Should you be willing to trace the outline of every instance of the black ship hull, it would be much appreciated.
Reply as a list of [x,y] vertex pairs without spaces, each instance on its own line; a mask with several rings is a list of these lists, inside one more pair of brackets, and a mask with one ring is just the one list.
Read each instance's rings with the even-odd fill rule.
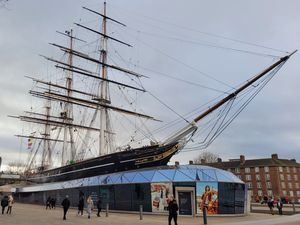
[[157,145],[144,147],[110,154],[79,162],[74,164],[56,168],[54,169],[48,170],[35,174],[30,174],[26,179],[29,181],[37,183],[43,183],[64,181],[89,177],[105,174],[136,169],[141,168],[152,167],[166,165],[169,161],[171,157],[179,151],[179,147],[178,143],[168,144],[170,145],[160,146]]

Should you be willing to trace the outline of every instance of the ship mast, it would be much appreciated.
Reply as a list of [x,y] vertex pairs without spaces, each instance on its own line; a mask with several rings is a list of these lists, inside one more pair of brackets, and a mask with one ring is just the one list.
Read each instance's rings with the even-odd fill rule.
[[[73,127],[69,125],[64,127],[63,141],[62,155],[62,159],[61,164],[64,165],[69,159],[69,162],[73,162],[76,154],[74,145],[73,128]],[[67,124],[72,124],[73,118],[73,106],[70,102],[65,102],[64,105],[64,110],[61,114],[61,115],[64,120],[63,122]],[[73,83],[73,72],[71,71],[67,71],[66,74],[67,74],[66,79],[66,95],[68,99],[72,97]],[[71,52],[73,49],[74,39],[73,35],[73,31],[72,29],[69,31],[65,32],[70,39],[70,46]],[[73,55],[69,53],[68,56],[68,67],[71,68],[73,67]],[[68,132],[69,134],[70,139],[69,139],[71,147],[69,157],[67,152],[68,146]]]
[[[100,82],[99,92],[99,96],[100,96],[99,102],[105,105],[109,103],[108,96],[108,85],[105,79],[107,79],[107,66],[106,68],[107,60],[107,40],[106,35],[107,37],[106,21],[107,23],[106,14],[106,2],[104,2],[104,10],[102,20],[102,33],[105,34],[101,37],[102,47],[100,55],[100,60],[102,63],[102,69],[101,67],[102,77],[103,81]],[[108,154],[109,149],[107,145],[106,147],[105,145],[106,143],[106,139],[105,132],[108,127],[107,124],[109,122],[108,111],[106,107],[100,107],[100,124],[99,145],[99,156],[102,155]],[[107,151],[104,149],[107,147]]]

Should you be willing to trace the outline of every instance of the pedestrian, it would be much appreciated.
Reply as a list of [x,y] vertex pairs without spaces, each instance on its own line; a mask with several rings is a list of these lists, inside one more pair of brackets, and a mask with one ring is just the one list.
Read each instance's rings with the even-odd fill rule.
[[97,203],[97,211],[98,209],[97,213],[97,217],[98,217],[102,216],[100,215],[102,208],[102,201],[101,197],[99,197]]
[[283,210],[282,212],[283,205],[282,201],[279,197],[276,205],[277,205],[279,215],[283,215]]
[[51,209],[51,197],[49,196],[46,201],[46,211],[48,208]]
[[51,198],[50,202],[52,210],[53,209],[55,209],[56,203],[56,199],[55,198]]
[[82,194],[79,195],[78,211],[78,216],[80,213],[81,217],[83,215],[84,203],[84,195]]
[[87,199],[87,208],[88,216],[89,220],[91,216],[91,212],[93,208],[93,205],[94,207],[93,201],[90,195]]
[[70,206],[70,202],[69,197],[67,194],[65,198],[62,202],[61,204],[63,207],[64,216],[63,214],[63,220],[66,220],[66,215],[68,210]]
[[274,208],[274,201],[272,197],[269,197],[267,204],[269,208],[272,215],[274,215],[273,206]]
[[8,196],[6,195],[2,198],[1,202],[2,210],[2,214],[4,214],[5,209],[8,205]]
[[175,198],[174,200],[173,198],[173,200],[169,202],[168,206],[169,214],[168,220],[168,224],[171,225],[172,217],[174,220],[175,225],[179,225],[177,223],[177,217],[178,205]]
[[13,203],[14,205],[14,200],[12,195],[9,195],[8,198],[8,204],[7,215],[8,213],[11,214],[12,208]]

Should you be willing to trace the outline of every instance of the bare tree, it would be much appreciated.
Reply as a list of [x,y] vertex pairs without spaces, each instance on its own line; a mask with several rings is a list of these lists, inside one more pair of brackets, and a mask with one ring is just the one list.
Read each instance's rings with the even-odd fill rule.
[[200,154],[194,159],[194,163],[196,164],[200,164],[203,161],[205,161],[205,163],[213,163],[218,161],[219,155],[215,154],[211,152],[205,151],[204,151]]

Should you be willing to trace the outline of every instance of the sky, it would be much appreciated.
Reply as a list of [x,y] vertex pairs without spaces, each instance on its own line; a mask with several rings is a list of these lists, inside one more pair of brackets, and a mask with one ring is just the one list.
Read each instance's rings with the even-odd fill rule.
[[[214,98],[221,93],[194,85],[199,84],[227,92],[229,86],[235,86],[256,74],[275,61],[274,56],[281,56],[300,48],[300,16],[299,12],[300,2],[296,0],[281,1],[277,0],[255,0],[249,1],[229,0],[225,1],[215,0],[206,1],[202,0],[162,0],[158,1],[148,0],[108,0],[108,15],[127,24],[128,28],[122,28],[124,35],[116,31],[109,34],[134,44],[134,49],[121,48],[120,53],[138,67],[138,72],[146,73],[150,78],[144,87],[181,115],[187,113]],[[5,6],[0,8],[0,101],[1,105],[0,116],[0,155],[4,164],[18,160],[26,161],[27,151],[14,135],[22,133],[23,125],[19,122],[8,117],[8,115],[19,115],[30,108],[36,102],[29,96],[28,91],[32,86],[31,81],[23,76],[48,77],[53,65],[38,55],[56,56],[58,52],[47,43],[61,43],[66,40],[55,32],[73,27],[77,36],[79,30],[73,23],[78,22],[93,26],[96,18],[83,10],[82,6],[102,10],[103,0],[25,0],[27,1],[11,0]],[[282,158],[300,160],[300,119],[299,64],[300,54],[296,52],[263,90],[207,150],[220,156],[224,160],[238,157],[243,154],[248,158],[267,158],[276,153]],[[151,103],[147,98],[144,110],[165,121],[174,119],[178,116],[168,109],[160,110],[158,102]],[[172,158],[171,163],[178,160],[183,164],[195,158],[202,151],[183,151]],[[171,75],[173,79],[166,78],[165,74]],[[193,84],[177,81],[182,79]],[[113,43],[114,54],[117,44]]]

